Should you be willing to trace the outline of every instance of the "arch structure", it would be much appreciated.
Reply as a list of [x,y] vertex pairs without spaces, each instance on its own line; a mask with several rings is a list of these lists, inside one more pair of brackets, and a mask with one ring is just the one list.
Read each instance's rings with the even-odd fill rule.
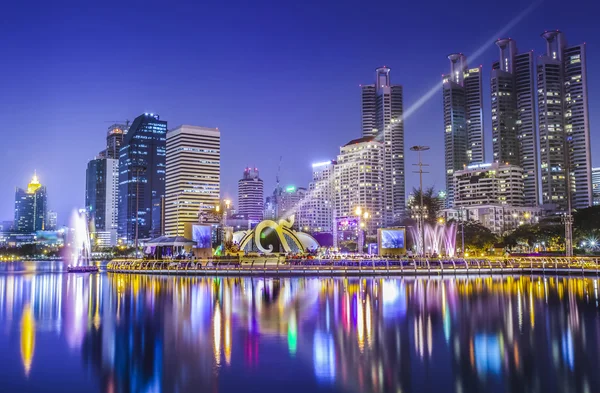
[[270,220],[265,220],[256,225],[254,229],[247,231],[234,232],[233,237],[233,241],[239,245],[241,250],[247,252],[258,252],[266,254],[279,253],[302,253],[318,249],[320,246],[316,239],[309,234],[293,230],[294,216],[291,216],[287,219],[282,219],[277,222]]

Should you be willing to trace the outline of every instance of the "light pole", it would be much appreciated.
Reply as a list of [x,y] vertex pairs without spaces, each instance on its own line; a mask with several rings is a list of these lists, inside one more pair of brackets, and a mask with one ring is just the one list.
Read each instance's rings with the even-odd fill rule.
[[429,173],[423,171],[423,166],[428,166],[428,164],[423,164],[421,160],[421,152],[429,150],[431,148],[428,146],[417,145],[410,148],[411,151],[416,151],[418,154],[418,164],[412,164],[419,167],[419,171],[412,171],[415,173],[419,173],[420,189],[420,209],[421,213],[420,218],[420,233],[422,248],[421,252],[421,256],[425,256],[425,247],[424,224],[424,217],[423,194],[423,184],[422,177],[423,173]]
[[[363,211],[361,207],[356,207],[355,212],[358,219],[357,226],[357,245],[358,251],[362,253],[364,250],[364,242],[366,239],[367,230],[366,221],[369,217],[369,213],[367,211]],[[361,220],[363,217],[364,221]]]

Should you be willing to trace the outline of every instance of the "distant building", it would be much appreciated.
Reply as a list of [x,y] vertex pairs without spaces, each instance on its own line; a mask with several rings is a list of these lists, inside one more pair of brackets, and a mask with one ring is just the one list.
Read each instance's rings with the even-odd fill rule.
[[303,187],[296,187],[291,185],[283,189],[277,202],[278,214],[278,219],[288,219],[293,215],[295,216],[294,225],[293,227],[297,229],[302,229],[306,224],[306,220],[301,211],[304,200],[307,194],[307,189]]
[[362,125],[363,137],[373,137],[384,146],[383,153],[384,157],[382,162],[385,168],[383,175],[383,208],[381,220],[387,225],[391,225],[403,218],[405,211],[405,168],[403,102],[403,89],[401,85],[392,85],[390,81],[390,68],[384,66],[376,69],[376,77],[375,84],[361,85],[362,115]]
[[125,137],[129,129],[129,122],[126,122],[126,124],[114,124],[108,127],[107,135],[106,140],[106,148],[101,156],[108,158],[115,159],[119,159],[119,153]]
[[119,179],[118,160],[110,158],[96,158],[88,162],[86,173],[86,185],[85,204],[88,217],[90,221],[90,227],[95,239],[100,239],[99,233],[106,233],[102,235],[102,239],[113,239],[106,244],[94,244],[104,246],[114,246],[117,242],[118,216],[118,197]]
[[166,151],[166,140],[167,122],[160,120],[157,114],[145,113],[135,119],[126,135],[120,150],[119,163],[119,208],[118,233],[120,237],[130,244],[134,242],[136,236],[141,239],[161,236],[162,230],[160,225],[161,219],[153,216],[160,216],[161,212],[157,213],[153,206],[160,206],[165,193]]
[[46,230],[51,230],[49,231],[57,230],[58,227],[57,212],[53,211],[48,211],[47,213],[46,226]]
[[454,182],[455,196],[454,207],[459,207],[483,205],[495,204],[515,206],[524,206],[524,197],[523,172],[522,168],[514,165],[507,165],[496,163],[490,164],[478,164],[470,166],[466,169],[454,172]]
[[13,230],[13,221],[8,221],[8,220],[6,221],[1,221],[0,224],[0,231],[3,232],[9,232]]
[[[306,221],[306,226],[311,233],[332,233],[333,229],[333,216],[334,202],[333,198],[334,182],[334,171],[335,161],[318,162],[312,165],[313,175],[313,179],[309,186],[309,190],[303,208],[303,216]],[[306,228],[299,228],[303,230]]]
[[538,222],[542,214],[542,209],[538,207],[524,206],[515,206],[495,204],[486,204],[484,205],[476,205],[457,208],[451,208],[442,210],[439,215],[447,221],[453,220],[457,222],[463,221],[477,221],[489,229],[496,234],[501,235],[514,230],[520,226],[526,224],[534,224]]
[[454,200],[453,175],[455,171],[463,169],[467,165],[483,163],[485,159],[484,148],[483,117],[482,76],[482,67],[468,68],[466,57],[459,53],[448,55],[451,65],[449,74],[443,76],[444,139],[445,149],[445,161],[446,177],[447,205],[452,207]]
[[384,194],[383,189],[384,185],[383,144],[377,141],[372,137],[363,137],[352,141],[341,147],[334,170],[334,181],[333,185],[334,201],[334,221],[340,217],[350,217],[355,215],[356,208],[360,207],[362,211],[368,213],[369,217],[366,223],[369,233],[374,234],[377,228],[384,226]]
[[216,128],[210,128],[187,125],[182,125],[171,130],[167,134],[166,147],[167,151],[166,170],[165,225],[165,234],[172,236],[178,235],[183,236],[185,223],[199,223],[199,215],[213,211],[219,203],[220,193],[220,131]]
[[263,219],[268,220],[278,220],[278,203],[279,197],[282,191],[280,187],[274,190],[272,195],[265,198],[263,213]]
[[600,204],[600,167],[596,168],[592,168],[592,178],[593,198],[593,205],[595,206],[599,206]]
[[[588,104],[586,49],[585,44],[568,47],[561,31],[548,31],[541,35],[546,40],[547,48],[546,54],[538,58],[537,67],[537,80],[540,150],[541,164],[541,186],[542,204],[549,206],[553,206],[562,211],[567,210],[567,178],[571,183],[572,206],[575,210],[592,205],[591,154]],[[565,144],[567,144],[567,155],[565,155]]]
[[262,221],[264,216],[264,207],[263,203],[264,197],[264,189],[263,182],[260,178],[257,168],[245,168],[243,176],[238,182],[238,206],[237,213],[239,214],[246,215],[249,220]]
[[35,173],[27,189],[17,188],[15,195],[15,205],[14,230],[21,233],[30,233],[45,230],[47,214],[47,196],[46,187],[41,185]]

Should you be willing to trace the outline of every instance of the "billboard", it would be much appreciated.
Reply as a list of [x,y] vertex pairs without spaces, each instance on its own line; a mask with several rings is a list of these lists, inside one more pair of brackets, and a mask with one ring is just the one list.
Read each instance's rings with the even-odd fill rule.
[[192,225],[192,239],[196,244],[196,248],[212,248],[211,225]]
[[378,243],[379,255],[402,255],[406,253],[405,231],[405,227],[399,227],[397,228],[384,228],[378,229]]

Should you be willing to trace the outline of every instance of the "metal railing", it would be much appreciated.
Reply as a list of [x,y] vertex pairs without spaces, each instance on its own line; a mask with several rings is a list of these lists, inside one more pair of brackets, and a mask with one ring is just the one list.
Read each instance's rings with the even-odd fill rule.
[[527,273],[552,273],[569,274],[573,273],[596,274],[600,273],[600,257],[526,257],[482,258],[411,258],[407,259],[383,258],[353,259],[288,259],[284,261],[278,258],[224,258],[200,260],[161,260],[117,259],[108,263],[106,271],[113,272],[176,274],[257,274],[324,275],[379,275],[383,274],[398,275],[436,274],[437,275],[490,273],[494,274]]

